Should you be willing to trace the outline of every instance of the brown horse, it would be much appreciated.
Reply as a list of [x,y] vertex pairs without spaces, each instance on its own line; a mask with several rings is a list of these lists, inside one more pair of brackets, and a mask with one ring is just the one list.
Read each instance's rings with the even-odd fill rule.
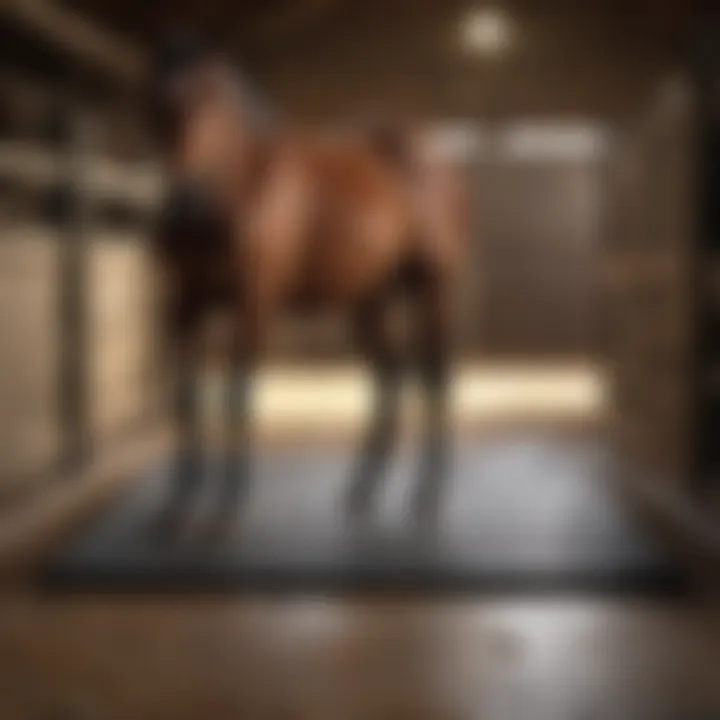
[[415,509],[422,518],[434,517],[447,454],[446,406],[449,368],[450,294],[464,247],[464,201],[462,184],[454,168],[429,155],[423,130],[401,131],[312,132],[284,126],[268,116],[227,61],[212,53],[190,53],[162,70],[155,91],[164,122],[162,129],[171,188],[158,239],[159,256],[170,283],[170,327],[181,364],[175,412],[182,445],[168,517],[174,525],[199,487],[201,454],[194,352],[203,316],[216,305],[231,312],[233,333],[226,407],[229,448],[224,469],[220,520],[231,522],[249,484],[248,382],[271,324],[282,314],[299,309],[336,309],[346,314],[376,377],[377,404],[347,495],[346,508],[354,516],[368,509],[375,486],[392,448],[395,433],[402,359],[388,336],[386,318],[389,301],[400,292],[410,299],[416,330],[416,366],[427,394],[427,430]]

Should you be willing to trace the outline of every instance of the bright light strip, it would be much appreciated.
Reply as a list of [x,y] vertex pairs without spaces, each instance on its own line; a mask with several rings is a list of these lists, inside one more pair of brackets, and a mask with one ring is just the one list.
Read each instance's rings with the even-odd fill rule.
[[606,149],[607,137],[603,129],[594,125],[574,124],[555,124],[541,125],[529,124],[512,126],[503,132],[500,139],[501,152],[504,157],[515,160],[587,160],[600,157]]

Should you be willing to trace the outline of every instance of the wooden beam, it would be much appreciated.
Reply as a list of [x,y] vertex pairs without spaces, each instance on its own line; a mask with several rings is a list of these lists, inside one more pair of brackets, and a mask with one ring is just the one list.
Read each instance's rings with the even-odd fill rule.
[[120,41],[82,16],[62,8],[48,0],[0,0],[0,11],[6,18],[21,24],[79,61],[99,65],[108,72],[125,81],[135,82],[142,78],[146,69],[146,60],[136,48]]
[[268,48],[296,38],[330,16],[343,5],[346,0],[305,0],[304,2],[290,1],[280,6],[276,11],[260,13],[258,20],[243,28],[236,41],[244,49],[252,53],[261,53],[266,52]]
[[292,2],[284,4],[277,11],[263,14],[258,22],[253,24],[249,32],[259,40],[276,40],[300,32],[333,8],[340,0],[305,0],[305,2]]
[[81,470],[91,451],[91,424],[89,398],[88,315],[88,252],[91,233],[89,206],[81,188],[83,178],[90,126],[86,118],[70,105],[58,108],[57,112],[65,116],[62,123],[64,131],[58,147],[65,160],[63,169],[65,173],[62,186],[65,206],[58,227],[61,237],[59,263],[58,325],[60,338],[58,376],[58,419],[62,434],[62,470],[71,472]]

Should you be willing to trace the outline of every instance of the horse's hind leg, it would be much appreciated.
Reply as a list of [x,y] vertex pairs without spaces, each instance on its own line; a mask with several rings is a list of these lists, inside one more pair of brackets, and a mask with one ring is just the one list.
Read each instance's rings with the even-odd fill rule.
[[450,355],[450,322],[447,284],[440,272],[428,271],[422,278],[415,296],[419,335],[417,349],[418,368],[426,403],[426,417],[425,436],[415,503],[415,516],[422,523],[434,523],[438,515],[443,485],[448,469],[448,415]]
[[401,367],[398,354],[387,335],[386,320],[388,298],[385,293],[380,293],[362,305],[355,319],[355,328],[358,340],[370,364],[374,377],[374,403],[373,416],[363,439],[352,476],[346,501],[346,510],[351,517],[363,516],[369,508],[373,495],[393,448],[397,429]]

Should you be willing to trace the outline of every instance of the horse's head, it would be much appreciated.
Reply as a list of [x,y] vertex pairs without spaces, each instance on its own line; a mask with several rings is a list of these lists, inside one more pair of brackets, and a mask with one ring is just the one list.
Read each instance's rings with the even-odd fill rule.
[[153,92],[159,139],[165,150],[170,172],[175,181],[204,188],[230,182],[241,176],[256,139],[257,115],[237,73],[227,58],[195,40],[180,36],[166,45],[158,55],[154,75]]

